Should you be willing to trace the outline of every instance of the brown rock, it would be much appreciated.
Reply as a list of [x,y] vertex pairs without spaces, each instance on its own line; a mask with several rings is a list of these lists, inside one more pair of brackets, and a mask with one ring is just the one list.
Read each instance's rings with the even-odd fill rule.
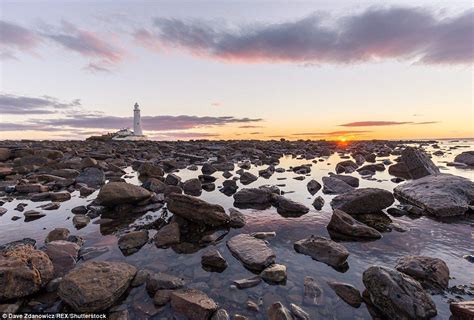
[[102,187],[99,192],[97,199],[101,205],[108,206],[114,206],[124,204],[134,204],[147,199],[150,198],[151,194],[148,190],[138,186],[124,182],[110,182]]
[[112,306],[122,295],[127,289],[136,273],[136,267],[122,262],[91,261],[85,263],[69,272],[62,280],[59,287],[58,294],[60,298],[78,312],[95,312],[104,310]]
[[191,320],[208,320],[211,316],[217,309],[218,305],[210,298],[203,292],[198,290],[193,289],[175,290],[171,295],[171,305],[174,311],[187,317]]
[[340,298],[353,307],[357,308],[360,307],[360,306],[362,302],[362,298],[359,291],[356,288],[349,284],[338,282],[329,281],[328,284]]

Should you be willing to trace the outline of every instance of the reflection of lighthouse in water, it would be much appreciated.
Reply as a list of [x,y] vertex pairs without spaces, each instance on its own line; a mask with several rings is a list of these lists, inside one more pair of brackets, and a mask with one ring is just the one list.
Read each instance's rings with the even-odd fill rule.
[[134,108],[134,135],[143,135],[141,124],[141,116],[139,107],[138,103],[135,103]]

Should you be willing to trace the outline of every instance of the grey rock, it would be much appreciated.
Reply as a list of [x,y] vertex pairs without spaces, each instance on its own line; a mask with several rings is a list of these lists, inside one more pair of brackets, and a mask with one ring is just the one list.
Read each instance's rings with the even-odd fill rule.
[[436,306],[429,295],[425,292],[420,284],[412,278],[396,270],[380,266],[372,266],[363,272],[363,282],[369,294],[370,300],[377,309],[387,318],[396,320],[415,319],[429,319],[437,315]]
[[409,174],[412,179],[418,179],[428,175],[435,175],[440,173],[439,169],[431,160],[426,153],[419,149],[411,147],[407,147],[403,150],[401,158],[402,162],[406,165],[407,170]]
[[275,262],[275,254],[272,249],[270,249],[264,241],[256,238],[248,234],[239,234],[227,241],[227,245],[232,254],[248,268],[257,271],[261,271]]
[[218,226],[227,225],[231,219],[229,217],[221,205],[211,204],[203,200],[188,195],[172,194],[168,198],[168,210],[176,215],[199,224],[203,224],[213,226]]
[[344,181],[343,180],[331,177],[323,177],[322,179],[324,187],[323,188],[323,193],[328,194],[341,194],[349,192],[355,189]]
[[332,209],[339,209],[349,214],[354,215],[368,213],[378,212],[392,205],[394,201],[393,195],[388,191],[376,188],[363,188],[359,189],[355,189],[349,192],[336,196],[331,202]]
[[342,211],[337,209],[336,208],[333,212],[331,219],[327,227],[330,232],[332,238],[335,233],[336,239],[339,234],[342,238],[357,239],[378,239],[383,236],[376,230],[364,224],[357,221],[349,215]]
[[399,271],[410,276],[418,281],[424,288],[436,293],[438,293],[448,288],[450,271],[447,265],[443,260],[436,258],[424,256],[406,256],[399,259],[395,268]]
[[311,256],[315,260],[325,263],[331,266],[336,268],[340,267],[344,265],[349,254],[348,250],[342,245],[331,240],[326,238],[312,235],[308,238],[300,240],[294,243],[294,249],[299,253]]
[[431,175],[412,181],[406,182],[397,186],[394,190],[395,196],[403,202],[408,202],[424,209],[427,214],[439,217],[444,217],[462,215],[468,210],[469,206],[474,200],[474,182],[466,178],[449,174],[441,174],[437,175]]

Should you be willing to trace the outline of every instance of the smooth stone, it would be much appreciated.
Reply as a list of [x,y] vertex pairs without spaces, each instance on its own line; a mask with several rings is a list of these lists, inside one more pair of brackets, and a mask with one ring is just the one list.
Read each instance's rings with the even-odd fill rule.
[[158,230],[154,237],[154,241],[155,245],[159,248],[167,247],[171,245],[176,244],[180,242],[180,231],[178,223],[175,222],[171,222]]
[[90,217],[81,214],[77,214],[76,216],[75,214],[72,221],[74,226],[78,229],[84,228],[84,227],[88,225],[90,221]]
[[313,179],[314,180],[310,180],[307,184],[307,188],[308,192],[312,195],[316,194],[321,188],[322,187],[320,183],[317,181]]
[[233,228],[240,228],[244,227],[246,223],[246,219],[245,215],[238,210],[234,208],[229,208],[229,212],[230,220],[229,226]]
[[148,242],[148,231],[144,230],[140,231],[135,231],[125,234],[119,238],[118,243],[120,250],[129,254],[136,252],[143,246]]
[[260,277],[264,280],[271,283],[279,283],[285,281],[287,277],[286,266],[284,265],[278,264],[274,264],[266,268],[260,273]]
[[99,187],[105,183],[105,175],[103,171],[101,169],[93,167],[88,167],[83,170],[75,179],[76,183],[84,184],[89,187],[95,188]]
[[203,200],[188,195],[176,194],[171,194],[168,198],[168,210],[176,215],[199,224],[203,224],[213,226],[218,226],[227,225],[230,220],[223,207],[219,205],[209,203]]
[[345,283],[337,282],[333,281],[329,281],[328,284],[341,299],[351,306],[356,308],[360,307],[360,306],[362,302],[362,298],[360,292],[356,288],[349,284]]
[[304,205],[292,200],[279,195],[275,195],[274,200],[274,205],[276,206],[277,210],[278,213],[285,216],[300,216],[305,214],[309,212],[309,208]]
[[161,290],[165,289],[169,290],[174,289],[178,289],[183,287],[185,283],[183,279],[178,277],[161,272],[156,273],[149,273],[148,277],[146,281],[146,288],[149,293],[154,294],[157,290]]
[[269,248],[264,240],[258,239],[248,234],[239,234],[227,241],[227,246],[233,255],[248,268],[255,271],[261,271],[275,262],[275,254],[272,249]]
[[228,313],[225,309],[218,309],[212,316],[210,320],[230,320],[230,317]]
[[459,154],[454,158],[454,161],[458,163],[462,163],[468,166],[474,166],[474,151],[466,151]]
[[162,289],[164,290],[159,290],[154,294],[153,299],[154,304],[158,306],[163,306],[167,304],[171,299],[171,295],[173,291],[174,290]]
[[322,179],[324,187],[322,192],[325,194],[343,194],[351,191],[355,189],[344,181],[340,179],[335,178],[331,176],[328,177],[323,177]]
[[123,204],[134,204],[147,199],[150,198],[151,194],[148,190],[138,186],[124,182],[109,182],[101,188],[97,197],[98,202],[102,205],[107,206],[115,206]]
[[349,252],[344,246],[329,239],[322,237],[312,235],[308,238],[300,240],[294,243],[294,248],[296,252],[307,255],[311,257],[315,260],[325,263],[335,268],[343,266],[346,262]]
[[319,196],[315,198],[312,204],[315,209],[319,211],[322,209],[325,203],[324,198],[323,198],[320,196]]
[[236,288],[243,289],[250,288],[258,285],[261,281],[261,277],[259,276],[255,276],[253,277],[244,279],[234,280],[233,279],[233,283],[238,287]]
[[211,271],[215,270],[222,271],[227,268],[228,265],[227,262],[217,249],[211,249],[204,253],[201,258],[201,263],[204,268]]
[[45,243],[46,243],[57,240],[66,240],[70,234],[70,232],[68,229],[64,228],[56,228],[51,231],[50,231],[45,239]]

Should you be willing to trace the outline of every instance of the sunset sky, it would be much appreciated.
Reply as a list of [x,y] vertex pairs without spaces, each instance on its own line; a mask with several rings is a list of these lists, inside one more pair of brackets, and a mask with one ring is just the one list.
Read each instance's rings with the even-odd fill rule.
[[0,1],[0,139],[78,139],[131,126],[134,102],[140,103],[145,134],[156,140],[193,139],[273,139],[283,137],[290,139],[358,139],[463,138],[474,137],[473,76],[474,46],[474,12],[471,1],[383,1],[337,1],[146,1]]

